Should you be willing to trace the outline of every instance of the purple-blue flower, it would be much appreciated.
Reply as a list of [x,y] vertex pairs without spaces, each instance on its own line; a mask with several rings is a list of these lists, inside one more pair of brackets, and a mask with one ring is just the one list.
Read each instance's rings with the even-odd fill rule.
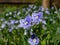
[[10,20],[10,24],[14,24],[15,22],[15,20]]
[[43,12],[40,12],[36,13],[32,13],[32,18],[34,23],[38,23],[42,20],[43,16]]
[[2,23],[1,28],[3,28],[7,25],[3,24]]
[[29,28],[31,26],[31,22],[32,20],[30,15],[28,15],[25,19],[21,19],[20,22],[21,27],[23,27],[25,29]]
[[39,10],[43,12],[44,11],[44,7],[42,6],[40,6]]
[[10,27],[9,32],[13,32],[11,31],[15,28],[14,27]]
[[37,37],[33,34],[31,37],[31,38],[28,39],[28,43],[31,45],[38,45],[39,43],[39,38]]
[[45,11],[46,14],[50,14],[49,9],[47,7]]

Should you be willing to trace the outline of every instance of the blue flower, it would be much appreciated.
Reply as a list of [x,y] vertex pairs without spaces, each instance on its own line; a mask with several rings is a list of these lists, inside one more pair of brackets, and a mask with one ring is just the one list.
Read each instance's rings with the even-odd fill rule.
[[46,14],[50,14],[49,9],[47,7],[45,11]]
[[46,25],[46,21],[44,20],[42,20],[42,22],[45,26]]
[[44,11],[44,7],[42,6],[40,6],[39,10],[43,12]]
[[1,28],[5,28],[3,27],[7,26],[3,23],[1,26]]
[[32,13],[32,16],[33,22],[38,23],[42,20],[43,16],[43,12],[40,12],[36,13]]
[[34,5],[32,4],[33,5],[29,5],[29,8],[33,8]]
[[14,24],[15,22],[15,20],[10,20],[10,24]]
[[34,39],[36,36],[34,33],[31,35],[31,39]]
[[28,43],[32,45],[38,45],[39,43],[39,38],[37,37],[33,34],[31,37],[31,38],[28,39]]
[[32,20],[30,15],[28,15],[25,19],[21,19],[20,22],[21,27],[23,27],[25,29],[29,28],[31,26],[31,22]]
[[11,31],[15,28],[14,27],[10,27],[9,32],[13,32]]

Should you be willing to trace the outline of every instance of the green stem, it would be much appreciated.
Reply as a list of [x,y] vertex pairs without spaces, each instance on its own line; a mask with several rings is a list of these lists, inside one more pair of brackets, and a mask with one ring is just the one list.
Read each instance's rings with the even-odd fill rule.
[[23,45],[26,45],[26,43],[24,39],[24,35],[21,35],[23,43],[25,44]]

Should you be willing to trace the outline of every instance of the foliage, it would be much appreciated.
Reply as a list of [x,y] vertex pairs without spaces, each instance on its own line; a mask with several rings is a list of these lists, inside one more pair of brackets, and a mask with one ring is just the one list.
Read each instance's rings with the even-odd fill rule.
[[[60,15],[59,17],[60,13],[60,10],[55,10],[57,9],[53,7],[49,9],[44,11],[43,6],[41,9],[41,5],[38,3],[39,1],[35,4],[31,4],[27,5],[23,4],[25,5],[21,5],[18,7],[12,6],[14,7],[8,6],[9,7],[4,7],[0,10],[2,11],[0,14],[0,45],[29,45],[28,40],[31,36],[30,34],[32,28],[33,32],[33,34],[34,32],[39,39],[40,40],[39,45],[60,45]],[[19,20],[24,19],[29,13],[31,17],[33,12],[43,12],[43,16],[43,20],[47,22],[43,22],[42,24],[42,22],[38,24],[35,24],[35,25],[31,27],[31,29],[29,29],[26,33],[27,33],[25,36],[24,32],[25,33],[25,29],[16,27],[19,25]],[[11,21],[9,20],[14,20],[16,21],[12,24],[8,23]],[[9,29],[14,28],[11,30]],[[43,11],[42,10],[43,8]]]

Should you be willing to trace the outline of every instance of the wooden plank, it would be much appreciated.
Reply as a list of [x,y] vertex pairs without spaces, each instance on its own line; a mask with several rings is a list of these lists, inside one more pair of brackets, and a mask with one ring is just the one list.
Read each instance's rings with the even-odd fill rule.
[[0,0],[0,3],[35,3],[37,1],[35,0]]

